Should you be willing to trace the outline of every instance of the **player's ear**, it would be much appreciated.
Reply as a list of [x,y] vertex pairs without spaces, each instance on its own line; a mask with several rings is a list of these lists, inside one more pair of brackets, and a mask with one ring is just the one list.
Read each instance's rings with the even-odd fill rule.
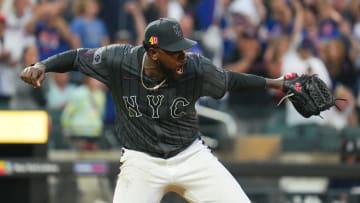
[[159,52],[156,48],[150,47],[148,50],[148,56],[153,60],[157,60],[159,56]]

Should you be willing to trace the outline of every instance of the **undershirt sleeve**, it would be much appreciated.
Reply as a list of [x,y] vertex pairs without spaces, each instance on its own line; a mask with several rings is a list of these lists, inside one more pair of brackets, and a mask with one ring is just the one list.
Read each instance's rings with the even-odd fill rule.
[[79,70],[75,67],[74,66],[74,62],[77,55],[77,49],[74,49],[67,51],[57,54],[46,59],[40,62],[41,63],[45,65],[45,72],[56,72],[61,73],[70,71],[74,71]]
[[234,91],[241,90],[260,90],[265,88],[266,82],[265,78],[260,76],[250,74],[233,72],[231,71],[226,71],[226,72],[228,79],[228,90],[236,90]]

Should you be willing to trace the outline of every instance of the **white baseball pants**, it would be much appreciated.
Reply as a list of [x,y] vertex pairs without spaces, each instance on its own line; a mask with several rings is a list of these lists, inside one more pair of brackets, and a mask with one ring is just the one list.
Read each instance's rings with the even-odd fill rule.
[[191,203],[249,203],[250,201],[236,180],[200,140],[197,140],[185,150],[177,155],[168,159],[156,158],[141,152],[125,149],[120,161],[122,163],[114,194],[113,203],[159,203],[166,192],[172,191],[177,193]]

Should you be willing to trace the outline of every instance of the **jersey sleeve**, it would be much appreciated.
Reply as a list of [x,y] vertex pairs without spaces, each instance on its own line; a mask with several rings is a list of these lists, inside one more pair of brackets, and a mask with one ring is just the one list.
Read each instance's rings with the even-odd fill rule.
[[104,83],[105,85],[110,86],[110,78],[112,74],[116,68],[121,68],[122,60],[127,50],[129,45],[108,45],[110,46],[99,47],[101,48],[87,49],[83,48],[78,50],[77,56],[75,60],[74,66],[78,68],[78,70],[85,74],[94,78]]
[[201,71],[202,85],[201,83],[202,91],[202,96],[209,96],[215,98],[220,98],[226,93],[227,85],[227,76],[222,68],[217,67],[208,59],[202,56],[199,56],[200,61]]

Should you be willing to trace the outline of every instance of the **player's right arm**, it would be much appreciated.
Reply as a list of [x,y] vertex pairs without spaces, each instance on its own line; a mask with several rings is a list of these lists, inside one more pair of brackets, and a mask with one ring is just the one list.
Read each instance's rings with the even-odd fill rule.
[[44,79],[47,72],[60,72],[79,71],[102,82],[106,85],[109,85],[109,80],[112,70],[112,69],[120,67],[121,59],[124,55],[129,49],[129,45],[111,45],[109,46],[102,47],[95,49],[88,49],[82,48],[66,51],[50,57],[37,63],[25,68],[20,74],[20,78],[25,82],[35,87],[39,87]]
[[74,62],[77,55],[77,49],[73,49],[73,50],[66,51],[48,58],[48,59],[39,62],[31,65],[23,69],[23,70],[20,74],[20,78],[25,82],[31,85],[36,88],[36,87],[40,87],[42,82],[45,78],[45,73],[48,72],[66,72],[74,70],[78,70],[74,67]]

